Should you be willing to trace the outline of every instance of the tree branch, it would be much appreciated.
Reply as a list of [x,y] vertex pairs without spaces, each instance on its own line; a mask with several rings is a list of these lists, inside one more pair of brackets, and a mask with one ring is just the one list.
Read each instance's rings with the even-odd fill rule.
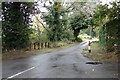
[[34,15],[37,20],[40,24],[42,24],[43,27],[49,32],[50,32],[44,25],[38,18],[36,15]]

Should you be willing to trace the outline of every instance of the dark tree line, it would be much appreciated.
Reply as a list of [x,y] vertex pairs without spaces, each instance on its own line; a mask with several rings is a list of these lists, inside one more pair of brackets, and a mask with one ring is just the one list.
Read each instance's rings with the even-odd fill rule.
[[26,48],[28,46],[29,42],[29,35],[31,32],[31,30],[29,26],[30,18],[31,17],[29,17],[32,10],[32,3],[18,2],[2,2],[2,46],[3,51],[7,50],[10,51],[8,50],[19,49]]

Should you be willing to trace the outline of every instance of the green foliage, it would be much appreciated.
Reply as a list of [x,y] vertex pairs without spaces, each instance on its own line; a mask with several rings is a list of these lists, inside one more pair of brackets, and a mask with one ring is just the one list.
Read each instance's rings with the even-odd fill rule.
[[71,27],[74,32],[75,41],[76,39],[77,41],[77,37],[79,34],[80,30],[88,27],[86,17],[85,19],[85,15],[78,15],[74,16],[71,20],[70,25],[71,23]]
[[120,23],[119,25],[120,17],[120,12],[119,14],[120,10],[120,4],[117,2],[113,2],[112,4],[111,2],[111,6],[109,9],[108,5],[104,4],[106,5],[99,5],[96,9],[94,16],[94,24],[95,26],[99,26],[100,27],[99,29],[99,33],[100,43],[103,48],[106,48],[107,51],[113,51],[115,47],[114,44],[118,45],[117,46],[117,51],[119,52],[120,45],[119,40],[120,42],[120,36],[119,38],[120,32],[119,34],[120,30],[119,32],[120,28],[119,30]]
[[65,19],[66,15],[63,8],[62,7],[61,3],[59,2],[53,2],[55,3],[51,6],[46,8],[49,10],[49,13],[44,15],[43,19],[45,20],[49,28],[50,32],[49,34],[48,32],[48,36],[50,40],[51,41],[59,41],[63,39],[64,38],[69,38],[69,35],[67,31],[66,32],[67,28],[67,21],[66,17]]
[[3,2],[2,5],[2,12],[3,16],[2,23],[2,41],[3,51],[7,49],[7,50],[18,49],[24,48],[28,46],[27,45],[29,44],[29,34],[31,33],[31,29],[29,27],[29,17],[31,10],[30,5],[31,7],[31,3],[27,3],[15,2]]
[[100,36],[99,34],[100,46],[103,48],[105,48],[106,44],[106,39],[105,32],[105,28],[104,27],[100,27],[99,32]]
[[47,33],[47,31],[40,31],[39,29],[37,30],[33,29],[32,32],[29,37],[31,42],[44,42],[49,41]]
[[80,42],[84,41],[80,38],[77,38],[78,43],[79,42]]

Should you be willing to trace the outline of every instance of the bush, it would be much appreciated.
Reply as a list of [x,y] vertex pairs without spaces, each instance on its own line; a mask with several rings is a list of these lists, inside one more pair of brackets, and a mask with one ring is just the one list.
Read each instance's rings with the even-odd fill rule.
[[80,42],[84,41],[80,38],[77,38],[78,43],[79,42]]

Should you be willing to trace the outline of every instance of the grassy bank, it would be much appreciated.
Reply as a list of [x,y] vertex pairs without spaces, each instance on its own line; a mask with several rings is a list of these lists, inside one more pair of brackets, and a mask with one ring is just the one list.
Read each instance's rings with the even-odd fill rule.
[[43,48],[39,50],[31,50],[29,51],[19,50],[8,52],[2,54],[2,60],[7,60],[14,59],[18,58],[31,56],[34,55],[42,54],[52,52],[57,51],[61,49],[67,48],[76,44],[70,41],[66,42],[62,41],[59,42],[55,42],[51,44],[53,46],[50,48]]
[[104,50],[100,48],[99,43],[100,42],[93,42],[91,45],[91,52],[90,54],[86,48],[83,52],[83,54],[84,56],[89,58],[95,61],[109,62],[118,62],[118,55],[113,52],[107,52]]

